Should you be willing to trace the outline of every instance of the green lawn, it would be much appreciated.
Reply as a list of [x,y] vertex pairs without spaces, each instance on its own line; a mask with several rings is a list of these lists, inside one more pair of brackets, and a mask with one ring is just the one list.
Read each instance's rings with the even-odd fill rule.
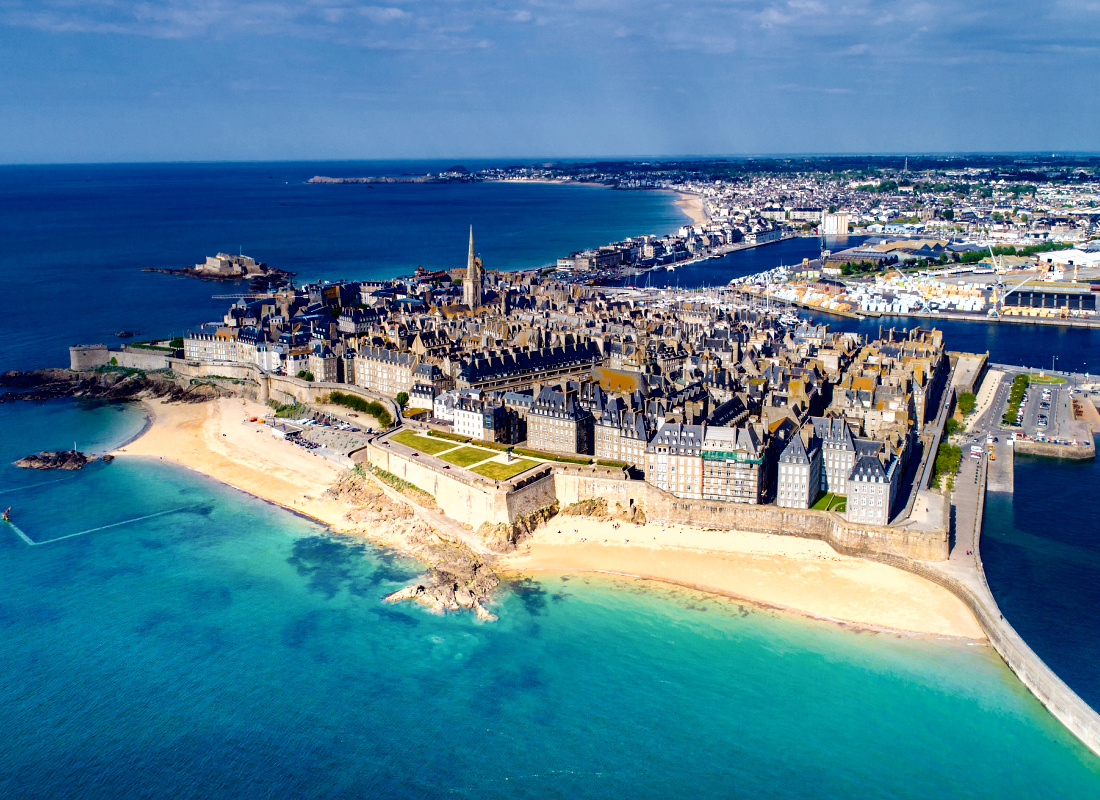
[[818,498],[811,508],[815,510],[831,511],[839,513],[843,513],[846,509],[846,497],[832,493],[827,493]]
[[1029,376],[1031,383],[1038,384],[1065,384],[1065,379],[1057,376],[1033,374]]
[[497,453],[476,447],[463,446],[458,449],[438,456],[443,460],[461,467],[468,467],[473,464],[491,457]]
[[488,462],[473,468],[472,471],[491,479],[498,480],[505,480],[538,465],[535,461],[528,459],[518,459],[509,464],[494,462]]
[[413,431],[405,430],[391,437],[391,440],[408,447],[433,455],[455,447],[455,443],[450,441],[434,439],[414,433]]

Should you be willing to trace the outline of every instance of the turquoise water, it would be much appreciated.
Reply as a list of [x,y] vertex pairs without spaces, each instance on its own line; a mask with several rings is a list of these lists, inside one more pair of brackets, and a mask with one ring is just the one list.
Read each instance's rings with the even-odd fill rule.
[[683,591],[590,579],[552,577],[501,592],[493,625],[462,615],[439,617],[380,599],[419,572],[417,563],[328,533],[313,523],[179,468],[150,460],[121,460],[42,485],[57,473],[18,472],[7,464],[44,440],[121,441],[141,426],[135,409],[67,404],[0,405],[0,475],[24,534],[38,542],[163,511],[170,513],[31,547],[7,528],[1,530],[0,653],[0,794],[9,797],[321,797],[792,797],[1089,797],[1100,793],[1100,763],[1041,708],[987,647],[858,633]]

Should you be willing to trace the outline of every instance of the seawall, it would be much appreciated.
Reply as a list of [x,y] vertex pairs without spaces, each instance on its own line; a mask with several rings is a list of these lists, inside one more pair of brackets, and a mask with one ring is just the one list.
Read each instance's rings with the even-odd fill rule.
[[850,523],[835,513],[682,499],[608,468],[548,463],[509,481],[490,482],[459,469],[445,467],[427,454],[414,457],[375,441],[355,456],[369,459],[375,465],[433,494],[446,515],[474,529],[484,522],[511,523],[523,515],[556,502],[562,506],[587,500],[605,499],[611,508],[641,506],[649,521],[698,526],[709,529],[757,532],[823,540],[841,554],[870,559],[916,574],[951,591],[969,607],[992,645],[1008,666],[1045,707],[1088,747],[1100,756],[1100,717],[1036,655],[1004,618],[987,585],[978,548],[986,488],[985,470],[980,481],[974,530],[967,533],[975,541],[973,561],[945,562],[949,552],[948,532],[943,530],[918,531],[890,526],[870,526]]
[[957,596],[971,609],[991,644],[1007,665],[1036,698],[1072,733],[1096,754],[1100,756],[1100,716],[1051,670],[1004,618],[986,583],[979,555],[978,562],[980,587],[970,586],[931,565],[914,560],[885,554],[849,553],[872,559],[911,572],[943,586]]
[[1095,444],[1091,438],[1088,445],[1058,444],[1051,442],[1041,442],[1030,439],[1017,439],[1013,445],[1016,453],[1074,460],[1090,459],[1095,457]]
[[641,508],[649,521],[689,525],[715,530],[758,532],[824,540],[838,549],[861,553],[882,553],[931,561],[946,560],[949,550],[947,530],[922,530],[852,523],[832,512],[678,498],[644,481],[628,479],[621,470],[593,465],[545,464],[508,481],[490,481],[423,453],[413,456],[412,451],[397,443],[387,445],[384,440],[376,440],[355,455],[429,492],[448,516],[475,529],[484,523],[513,523],[519,518],[555,502],[562,506],[589,500],[605,499],[610,508]]
[[[852,553],[906,570],[939,584],[953,593],[969,607],[991,644],[1007,665],[1036,698],[1072,733],[1096,754],[1100,756],[1100,716],[1051,670],[1004,618],[989,588],[980,554],[980,543],[987,486],[991,464],[984,458],[979,467],[978,491],[972,529],[956,531],[956,547],[949,563],[938,564],[881,553]],[[961,551],[972,548],[972,555],[966,557]]]

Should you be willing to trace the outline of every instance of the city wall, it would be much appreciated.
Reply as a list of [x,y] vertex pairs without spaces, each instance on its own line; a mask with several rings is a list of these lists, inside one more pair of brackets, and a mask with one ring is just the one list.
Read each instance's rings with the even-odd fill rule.
[[944,587],[962,600],[971,610],[991,644],[1012,671],[1047,709],[1073,734],[1094,752],[1100,755],[1100,716],[1071,689],[1042,661],[1003,617],[990,591],[978,556],[978,571],[981,587],[976,591],[933,567],[910,559],[884,554],[865,555],[865,557],[911,572]]
[[1067,459],[1090,459],[1095,457],[1095,442],[1091,439],[1088,445],[1057,444],[1049,442],[1040,442],[1029,439],[1017,439],[1013,444],[1016,453]]
[[606,499],[610,509],[640,507],[649,521],[691,525],[711,529],[758,532],[822,540],[845,552],[886,554],[935,561],[948,558],[948,539],[946,531],[912,531],[894,527],[853,524],[830,512],[681,499],[643,481],[629,480],[618,470],[604,467],[557,464],[543,466],[533,473],[507,482],[489,482],[458,469],[445,469],[424,456],[412,457],[373,443],[355,455],[432,494],[448,516],[475,529],[483,523],[514,523],[518,518],[556,502],[562,507],[587,500]]
[[81,345],[70,347],[70,369],[74,371],[84,371],[110,365],[147,371],[168,369],[170,355],[168,351],[149,350],[125,345],[119,349],[110,349],[105,345]]
[[[367,447],[355,454],[356,460],[367,460],[372,465],[416,486],[434,496],[436,502],[447,516],[456,521],[475,529],[485,522],[511,522],[507,490],[466,475],[455,469],[446,470],[410,456],[403,456],[372,441]],[[539,481],[523,487],[514,501],[517,509],[533,502],[540,496]],[[552,496],[545,506],[553,502]],[[550,494],[543,489],[542,494]]]
[[270,399],[282,404],[301,403],[315,403],[334,390],[358,396],[368,400],[377,400],[387,406],[394,419],[399,419],[396,402],[378,393],[354,385],[339,383],[311,382],[292,376],[277,375],[263,371],[257,365],[234,362],[202,362],[170,358],[167,365],[182,379],[211,379],[226,378],[243,382],[244,386],[237,388],[242,394],[260,403],[267,403]]
[[887,526],[877,526],[851,523],[832,512],[760,506],[700,500],[684,500],[648,484],[642,484],[645,488],[644,508],[648,520],[676,524],[688,524],[705,528],[767,533],[823,540],[839,551],[857,555],[877,553],[934,561],[945,560],[950,555],[947,531],[915,531]]

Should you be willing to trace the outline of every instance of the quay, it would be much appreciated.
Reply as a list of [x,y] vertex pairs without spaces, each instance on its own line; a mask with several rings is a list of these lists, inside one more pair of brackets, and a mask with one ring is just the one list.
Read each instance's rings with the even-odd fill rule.
[[[992,462],[988,457],[963,459],[950,500],[952,521],[949,558],[944,562],[930,562],[885,555],[865,556],[911,571],[943,586],[960,598],[972,611],[991,644],[1007,665],[1033,694],[1065,727],[1094,752],[1100,755],[1100,716],[1048,667],[1006,620],[990,590],[982,562],[980,545],[985,499],[988,492],[1012,492],[1014,448],[1006,436],[997,436]],[[1001,430],[1001,417],[1013,374],[1029,370],[996,364],[987,374],[979,393],[979,405],[969,428],[984,439],[994,436],[994,431]],[[983,412],[982,394],[988,399]]]

